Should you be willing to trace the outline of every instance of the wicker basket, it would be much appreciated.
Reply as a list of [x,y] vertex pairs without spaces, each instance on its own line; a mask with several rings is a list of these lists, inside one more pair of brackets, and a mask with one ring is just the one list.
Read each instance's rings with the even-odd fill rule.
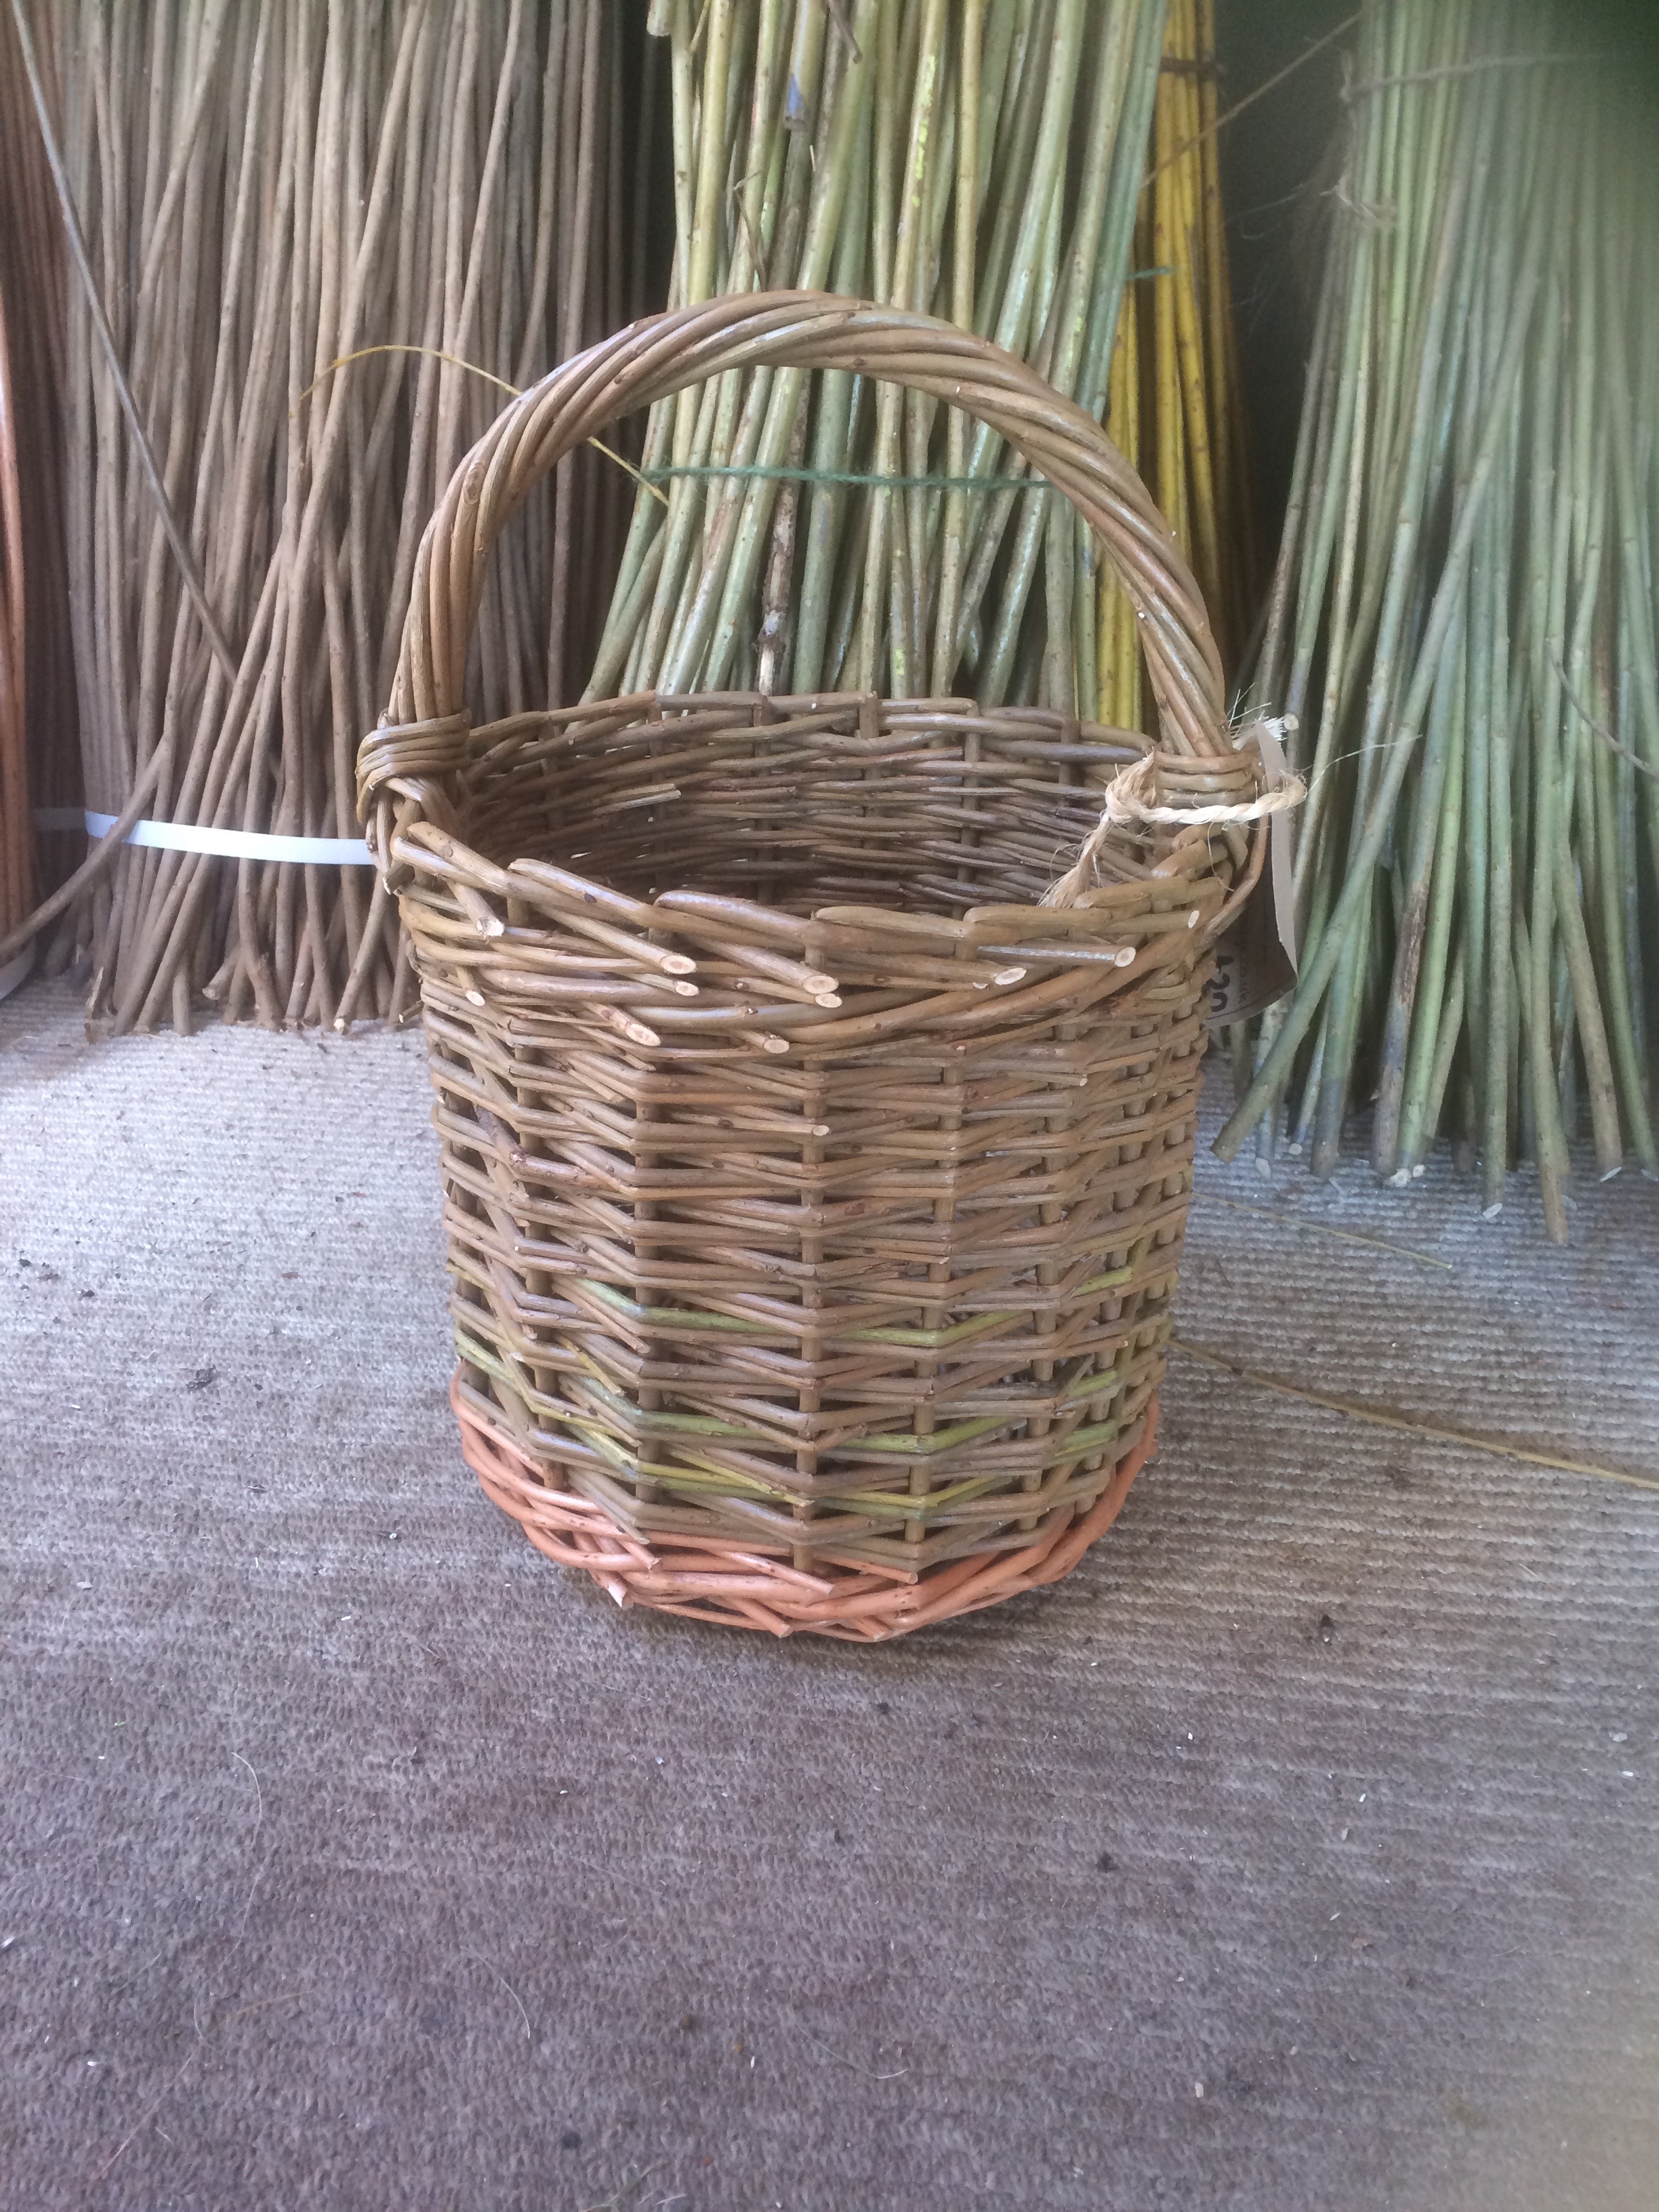
[[[1192,1166],[1208,946],[1260,868],[1260,831],[1215,823],[1251,811],[1260,766],[1227,742],[1216,655],[1194,584],[1149,495],[1092,421],[1015,360],[948,325],[812,295],[745,295],[653,319],[574,359],[507,409],[456,474],[422,544],[390,714],[360,753],[360,806],[416,951],[435,1092],[460,1364],[452,1393],[469,1463],[548,1557],[593,1576],[616,1599],[732,1625],[877,1641],[1057,1579],[1109,1524],[1151,1447]],[[866,696],[642,696],[471,727],[460,699],[487,550],[534,482],[613,418],[721,370],[759,365],[848,369],[901,381],[991,423],[1093,524],[1139,608],[1167,747],[1053,714]],[[1102,811],[1103,787],[1128,763],[1140,795]]]

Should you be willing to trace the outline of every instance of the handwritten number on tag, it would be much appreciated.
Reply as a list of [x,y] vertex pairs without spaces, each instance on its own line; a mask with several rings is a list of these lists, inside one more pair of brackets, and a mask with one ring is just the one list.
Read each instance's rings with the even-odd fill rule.
[[1209,1006],[1206,1018],[1210,1023],[1229,1020],[1240,999],[1241,971],[1237,954],[1224,947],[1218,951],[1215,965],[1206,987]]

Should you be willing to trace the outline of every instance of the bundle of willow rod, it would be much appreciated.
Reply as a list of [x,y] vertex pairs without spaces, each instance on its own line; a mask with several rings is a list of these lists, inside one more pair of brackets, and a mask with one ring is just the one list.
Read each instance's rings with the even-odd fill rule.
[[[0,939],[25,922],[40,893],[52,890],[70,873],[86,845],[49,830],[30,837],[34,810],[66,812],[79,803],[80,781],[61,505],[62,264],[51,213],[51,185],[40,149],[9,12],[0,10]],[[31,946],[0,951],[0,977],[20,982],[28,971]]]
[[[15,403],[9,338],[9,316],[0,289],[0,931],[8,930],[21,920],[33,903],[33,862],[27,766],[24,702],[26,632],[21,499],[18,477]],[[14,979],[0,976],[0,996]]]
[[[66,496],[87,806],[119,817],[111,846],[137,818],[308,840],[355,840],[354,754],[387,693],[420,532],[456,462],[514,388],[647,305],[632,281],[652,131],[637,21],[600,0],[388,0],[386,6],[324,8],[313,0],[157,0],[140,9],[103,0],[13,0],[60,172],[64,236],[83,268],[68,283]],[[274,1026],[403,1012],[413,997],[390,905],[368,868],[143,846],[94,856],[72,927],[92,969],[90,1013],[118,1029],[188,1024],[201,998]],[[585,453],[526,516],[501,562],[477,635],[481,697],[495,714],[556,696],[590,654],[632,490],[612,465]]]
[[[812,0],[653,0],[650,28],[668,39],[673,89],[677,304],[761,287],[823,289],[941,315],[1021,355],[1102,419],[1164,46],[1165,0],[856,0],[831,8]],[[1116,605],[1087,531],[986,432],[934,402],[857,374],[736,371],[653,412],[644,469],[665,500],[641,494],[588,696],[744,686],[799,692],[850,687],[911,696],[969,689],[981,700],[1099,711],[1102,608]]]
[[[1158,86],[1147,186],[1142,194],[1135,239],[1135,276],[1124,293],[1110,368],[1107,423],[1115,441],[1139,470],[1172,524],[1202,587],[1225,665],[1231,670],[1252,613],[1255,556],[1219,179],[1213,0],[1170,0],[1163,63]],[[1100,594],[1097,655],[1100,720],[1120,726],[1141,727],[1145,708],[1133,610],[1122,592],[1109,587]]]
[[1328,1176],[1350,1109],[1375,1097],[1370,1158],[1382,1176],[1407,1182],[1440,1132],[1482,1166],[1486,1211],[1498,1210],[1515,1158],[1536,1160],[1548,1235],[1566,1237],[1564,1182],[1584,1103],[1601,1174],[1616,1172],[1629,1149],[1651,1173],[1655,867],[1659,860],[1659,706],[1653,603],[1659,468],[1659,196],[1650,161],[1651,125],[1583,43],[1581,12],[1516,0],[1401,0],[1367,18],[1351,68],[1346,159],[1330,202],[1328,258],[1287,518],[1253,691],[1300,718],[1300,766],[1311,775],[1297,862],[1303,969],[1294,996],[1263,1020],[1253,1083],[1217,1145],[1231,1158],[1254,1127],[1264,1171],[1280,1133]]

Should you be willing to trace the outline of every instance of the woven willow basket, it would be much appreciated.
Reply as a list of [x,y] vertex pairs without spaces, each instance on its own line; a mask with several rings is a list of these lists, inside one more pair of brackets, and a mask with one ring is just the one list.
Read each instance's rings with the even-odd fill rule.
[[[748,295],[656,318],[589,350],[508,407],[458,471],[422,542],[390,712],[360,753],[360,806],[415,947],[437,1103],[459,1366],[452,1393],[469,1464],[548,1557],[593,1576],[616,1599],[738,1626],[880,1640],[1059,1578],[1110,1523],[1152,1444],[1169,1315],[1190,1188],[1208,946],[1260,868],[1260,830],[1184,822],[1187,807],[1249,812],[1259,766],[1227,742],[1218,664],[1200,600],[1165,522],[1097,425],[1017,361],[948,325],[812,295]],[[461,696],[486,553],[532,484],[611,419],[720,371],[760,365],[843,369],[899,381],[983,419],[1068,496],[1094,529],[1138,606],[1165,748],[1052,713],[866,696],[641,696],[470,727]],[[1151,797],[1101,828],[1103,787],[1127,763]]]

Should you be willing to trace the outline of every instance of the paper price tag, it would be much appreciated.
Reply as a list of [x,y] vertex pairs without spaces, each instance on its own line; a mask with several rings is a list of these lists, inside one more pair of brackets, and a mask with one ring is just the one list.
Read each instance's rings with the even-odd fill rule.
[[1245,965],[1237,940],[1238,933],[1235,929],[1216,945],[1212,969],[1206,988],[1206,1024],[1213,1027],[1224,1026],[1248,1017]]
[[[1272,816],[1269,826],[1269,856],[1266,872],[1271,879],[1273,927],[1294,979],[1299,959],[1296,933],[1291,814],[1287,811]],[[1279,726],[1268,720],[1257,725],[1253,733],[1264,764],[1268,790],[1277,789],[1286,781],[1288,773],[1279,729],[1296,726],[1293,720]]]
[[[1239,919],[1216,946],[1214,969],[1206,992],[1206,1025],[1215,1029],[1249,1019],[1285,995],[1296,982],[1297,963],[1291,832],[1288,811],[1270,817],[1268,855],[1261,879]],[[1262,757],[1267,788],[1276,788],[1285,780],[1286,769],[1277,728],[1264,721],[1251,731]]]

